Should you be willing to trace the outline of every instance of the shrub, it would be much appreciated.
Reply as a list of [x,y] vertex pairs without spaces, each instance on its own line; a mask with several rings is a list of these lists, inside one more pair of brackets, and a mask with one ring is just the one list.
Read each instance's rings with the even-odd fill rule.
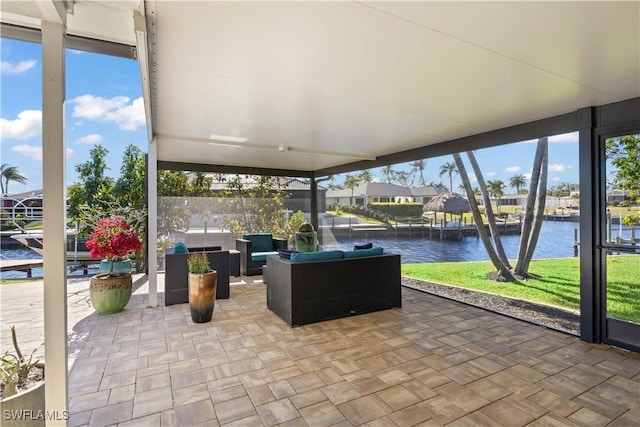
[[195,274],[205,274],[211,271],[209,262],[206,253],[202,252],[195,253],[188,254],[187,260],[188,268],[190,273]]

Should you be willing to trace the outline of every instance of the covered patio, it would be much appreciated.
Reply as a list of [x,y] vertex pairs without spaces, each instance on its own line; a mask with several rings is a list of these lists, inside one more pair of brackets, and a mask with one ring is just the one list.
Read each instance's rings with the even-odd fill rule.
[[[260,276],[235,280],[231,287],[232,299],[216,301],[213,322],[202,324],[191,323],[188,304],[148,308],[148,278],[138,275],[132,300],[123,312],[113,315],[98,315],[90,306],[87,281],[74,279],[68,284],[69,352],[72,367],[69,376],[69,426],[87,426],[298,425],[460,425],[550,426],[571,425],[635,426],[640,416],[640,355],[607,346],[582,342],[576,337],[403,287],[403,308],[291,328],[266,308],[266,292]],[[29,340],[24,349],[42,348],[43,285],[36,283],[0,287],[2,301],[16,301],[2,306],[1,324],[15,324]],[[162,274],[159,281],[162,302]]]
[[[570,420],[592,424],[637,419],[637,358],[595,343],[605,342],[638,350],[638,326],[606,317],[605,251],[602,246],[605,138],[640,132],[640,2],[279,2],[36,0],[2,2],[2,36],[42,43],[44,208],[45,276],[43,319],[47,365],[47,410],[71,410],[78,424],[97,422],[102,416],[171,417],[195,421],[245,424],[252,415],[269,424],[307,418],[304,408],[315,407],[323,425],[335,414],[337,423],[392,422],[418,422],[478,424],[522,413],[521,423]],[[330,175],[577,131],[580,149],[581,229],[580,244],[581,342],[574,338],[406,290],[403,309],[288,330],[271,321],[258,287],[237,287],[236,297],[217,305],[223,329],[214,324],[196,328],[184,320],[184,307],[166,308],[159,303],[161,285],[153,255],[143,293],[122,316],[81,315],[80,324],[73,323],[75,309],[66,303],[70,288],[65,271],[65,145],[64,119],[66,47],[133,58],[139,61],[148,133],[149,247],[157,243],[157,169],[301,176],[311,183],[312,223],[317,219],[316,183]],[[190,401],[176,390],[196,385],[193,395],[210,395],[201,401]],[[22,300],[3,297],[2,317]],[[111,402],[123,411],[101,410]]]

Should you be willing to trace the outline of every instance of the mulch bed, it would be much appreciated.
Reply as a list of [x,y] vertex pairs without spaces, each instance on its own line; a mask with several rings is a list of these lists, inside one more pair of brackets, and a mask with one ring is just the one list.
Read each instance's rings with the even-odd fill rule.
[[556,307],[523,301],[487,293],[410,278],[402,277],[402,285],[409,288],[472,305],[481,308],[563,332],[579,336],[580,320],[579,313]]

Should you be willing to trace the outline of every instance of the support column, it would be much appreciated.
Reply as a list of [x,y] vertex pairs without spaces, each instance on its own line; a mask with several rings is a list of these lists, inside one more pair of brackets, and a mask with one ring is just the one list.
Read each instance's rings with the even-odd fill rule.
[[147,245],[148,259],[149,307],[157,307],[158,303],[157,294],[157,139],[154,137],[149,143],[148,149],[147,166],[148,204],[148,230],[147,234],[148,238]]
[[597,228],[600,217],[598,210],[598,206],[600,198],[599,173],[600,165],[598,159],[598,143],[594,133],[595,111],[590,107],[578,110],[579,124],[580,198],[580,234],[579,238],[580,276],[580,336],[582,340],[589,342],[602,342],[601,320],[601,290],[599,285],[601,274],[601,250],[595,250],[598,236]]
[[317,182],[314,174],[313,173],[310,179],[310,214],[311,224],[317,232],[318,230],[318,193],[317,195],[318,189]]
[[43,210],[46,214],[43,219],[44,261],[44,325],[46,373],[45,400],[47,414],[53,419],[47,419],[47,425],[66,425],[65,416],[68,410],[67,314],[66,236],[66,202],[64,112],[65,90],[65,28],[63,24],[43,21],[41,26],[42,34],[42,81],[43,117],[42,124],[43,184]]

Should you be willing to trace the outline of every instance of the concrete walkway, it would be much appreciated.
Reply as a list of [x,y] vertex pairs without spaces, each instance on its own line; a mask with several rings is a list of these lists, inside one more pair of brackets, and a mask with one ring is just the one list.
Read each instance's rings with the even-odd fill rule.
[[[147,309],[147,285],[145,276],[136,276],[133,299],[122,313],[98,316],[89,305],[87,280],[72,279],[69,284],[70,426],[85,425],[95,426],[288,425],[374,425],[531,426],[590,425],[637,426],[640,419],[640,355],[605,346],[588,344],[567,335],[409,289],[403,289],[403,308],[325,322],[291,329],[267,309],[265,289],[260,277],[232,280],[230,300],[217,300],[212,323],[192,324],[187,304]],[[3,351],[8,341],[8,325],[16,325],[24,349],[42,347],[42,282],[0,286],[0,314]]]

